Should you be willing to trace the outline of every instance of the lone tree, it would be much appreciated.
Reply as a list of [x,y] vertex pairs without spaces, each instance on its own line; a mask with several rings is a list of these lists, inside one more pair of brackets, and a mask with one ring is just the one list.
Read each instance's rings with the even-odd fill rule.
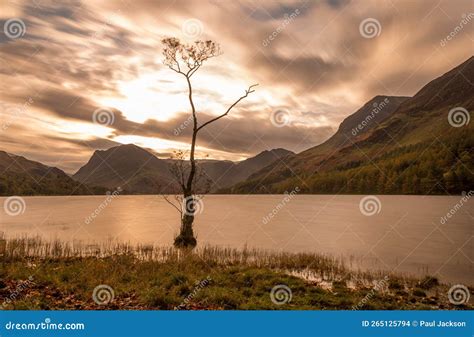
[[196,246],[196,240],[194,236],[193,225],[196,209],[197,196],[196,195],[196,190],[198,186],[199,174],[195,158],[195,150],[199,131],[214,122],[228,115],[233,108],[250,94],[254,92],[254,88],[257,84],[249,86],[245,93],[230,105],[225,112],[199,125],[196,108],[193,101],[193,93],[191,79],[194,74],[199,70],[205,61],[211,58],[216,57],[222,54],[220,47],[216,42],[210,40],[204,41],[199,40],[191,44],[182,43],[178,38],[165,38],[162,42],[164,46],[163,54],[164,56],[164,64],[177,73],[183,76],[187,83],[188,89],[188,98],[190,105],[193,129],[190,147],[189,162],[183,165],[184,159],[180,153],[182,159],[178,160],[178,164],[173,172],[183,194],[176,199],[181,201],[181,210],[167,199],[166,200],[179,210],[181,215],[181,223],[180,232],[174,241],[174,246],[182,248],[192,248]]

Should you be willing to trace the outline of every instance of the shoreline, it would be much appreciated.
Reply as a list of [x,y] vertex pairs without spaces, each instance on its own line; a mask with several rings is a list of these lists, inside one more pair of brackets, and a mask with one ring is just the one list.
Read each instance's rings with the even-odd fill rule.
[[[87,250],[65,244],[24,238],[0,241],[0,252],[2,271],[0,275],[0,297],[2,303],[9,299],[2,309],[11,310],[67,309],[78,310],[100,309],[113,310],[176,310],[295,310],[462,310],[474,308],[472,301],[459,305],[452,304],[448,299],[449,285],[441,283],[435,277],[413,278],[395,274],[350,271],[338,260],[328,256],[313,254],[269,253],[256,250],[242,250],[204,247],[192,252],[146,246],[118,245]],[[99,285],[107,290],[104,298],[112,297],[105,305],[93,297]],[[311,279],[302,276],[311,274],[315,277]]]

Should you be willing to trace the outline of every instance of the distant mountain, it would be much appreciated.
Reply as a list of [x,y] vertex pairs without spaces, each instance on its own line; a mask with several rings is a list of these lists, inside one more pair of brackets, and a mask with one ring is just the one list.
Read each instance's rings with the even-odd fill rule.
[[[304,193],[381,193],[404,194],[437,194],[456,193],[474,189],[474,142],[473,123],[464,123],[455,128],[456,121],[449,120],[449,114],[452,109],[456,110],[458,117],[464,115],[467,122],[474,108],[474,56],[467,61],[426,85],[413,98],[378,96],[365,104],[362,108],[342,122],[337,133],[324,143],[288,158],[284,164],[276,162],[250,176],[248,180],[233,187],[231,191],[235,193],[280,193],[299,186]],[[387,102],[385,106],[377,105],[378,112],[374,113],[372,106],[380,101]]]
[[103,186],[111,189],[120,188],[129,193],[149,194],[150,193],[169,193],[173,180],[166,161],[157,158],[156,156],[144,149],[132,144],[115,146],[107,150],[98,150],[94,152],[88,163],[79,169],[73,176],[74,179],[82,183],[92,186]]
[[[265,177],[265,182],[272,182],[275,178],[277,181],[282,177],[289,176],[296,173],[305,175],[311,168],[312,163],[318,162],[329,154],[333,154],[338,150],[352,144],[357,139],[364,137],[371,130],[379,125],[397,109],[397,108],[410,97],[382,96],[376,96],[369,101],[361,108],[344,120],[340,125],[336,133],[323,143],[317,146],[298,154],[289,155],[284,162],[277,162],[272,165],[267,166],[250,176],[249,182],[253,183],[256,180],[260,180]],[[265,193],[265,185],[259,185],[259,193]],[[307,163],[309,167],[302,167],[301,163]]]
[[70,178],[66,173],[59,169],[54,167],[50,167],[34,161],[29,160],[21,156],[14,155],[0,150],[0,195],[6,196],[9,195],[73,195],[99,193],[105,193],[105,190],[99,189],[89,189],[86,187]]
[[255,156],[239,162],[233,162],[225,161],[221,162],[217,161],[211,162],[205,162],[199,163],[208,176],[213,182],[213,191],[217,191],[243,181],[249,177],[252,174],[278,160],[294,154],[294,153],[285,149],[279,148],[271,150],[264,151]]
[[[136,194],[171,193],[175,193],[179,191],[170,170],[175,160],[167,159],[160,159],[150,152],[133,144],[119,146],[104,150],[95,151],[88,163],[81,168],[72,176],[76,180],[90,186],[103,186],[110,189],[120,187],[126,192]],[[212,182],[212,191],[235,184],[244,180],[258,170],[270,164],[277,159],[294,153],[283,149],[277,149],[269,151],[265,151],[252,158],[239,162],[212,160],[199,160],[198,165],[203,171],[205,177]]]

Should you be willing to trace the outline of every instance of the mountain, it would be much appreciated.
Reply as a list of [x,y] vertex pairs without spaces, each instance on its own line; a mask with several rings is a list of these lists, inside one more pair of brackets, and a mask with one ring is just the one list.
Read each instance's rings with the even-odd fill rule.
[[66,173],[59,169],[54,167],[50,167],[34,161],[29,160],[21,156],[14,155],[0,150],[0,195],[8,196],[9,195],[69,195],[88,194],[105,192],[105,190],[97,189],[89,189],[86,187],[70,178]]
[[[378,96],[365,104],[362,108],[342,122],[337,133],[324,143],[292,156],[283,162],[276,162],[250,176],[248,180],[229,189],[235,193],[279,193],[299,187],[305,193],[379,193],[402,194],[436,194],[457,193],[474,188],[474,142],[473,123],[467,123],[474,108],[474,56],[462,64],[424,86],[416,95],[410,98]],[[379,112],[374,114],[370,107],[381,100],[388,103]],[[361,123],[374,115],[376,117],[368,123]],[[457,117],[450,118],[450,111]]]
[[[364,106],[348,117],[341,123],[336,133],[323,143],[317,146],[298,154],[289,155],[284,162],[280,162],[265,167],[257,173],[250,176],[250,181],[261,180],[264,176],[267,182],[295,173],[302,174],[311,169],[311,164],[319,161],[329,154],[333,153],[342,148],[351,145],[355,140],[363,137],[371,130],[379,125],[399,107],[399,106],[410,97],[384,96],[376,96],[365,104]],[[265,193],[265,185],[259,185],[259,193]],[[302,162],[307,162],[309,167],[301,167],[298,164]]]
[[295,153],[278,147],[278,149],[264,151],[255,156],[239,162],[221,161],[205,162],[201,162],[200,165],[206,173],[213,183],[213,191],[219,191],[231,186],[248,178],[252,174],[278,160],[286,157]]
[[[96,150],[89,161],[73,175],[73,179],[90,186],[102,186],[110,189],[120,187],[128,193],[139,194],[168,193],[177,193],[178,189],[171,171],[172,166],[177,162],[171,159],[160,159],[150,152],[133,144],[115,146],[107,150]],[[252,158],[239,162],[212,160],[198,160],[198,165],[202,170],[205,176],[211,183],[212,191],[233,185],[246,179],[253,173],[277,160],[277,159],[293,153],[282,148],[269,151],[265,151]]]
[[121,188],[128,193],[138,193],[142,194],[157,193],[161,192],[166,193],[170,191],[173,181],[167,162],[156,157],[156,156],[144,149],[132,144],[115,146],[107,150],[98,150],[94,152],[88,163],[79,169],[73,176],[74,179],[82,183],[92,186],[102,186],[111,189]]

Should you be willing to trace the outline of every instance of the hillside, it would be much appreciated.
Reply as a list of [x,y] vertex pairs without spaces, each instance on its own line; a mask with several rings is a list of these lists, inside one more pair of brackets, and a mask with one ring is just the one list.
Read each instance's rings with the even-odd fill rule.
[[21,156],[14,155],[0,150],[0,195],[6,196],[11,195],[71,195],[99,193],[105,193],[105,190],[99,189],[89,189],[69,177],[66,173],[59,169],[54,167],[50,167],[34,161],[29,160]]
[[235,186],[230,190],[235,193],[280,193],[298,186],[306,193],[380,193],[403,194],[435,194],[458,193],[474,188],[474,147],[473,122],[455,128],[449,123],[448,116],[451,109],[461,107],[472,113],[474,106],[474,56],[467,61],[424,86],[413,98],[397,98],[396,103],[387,112],[382,119],[353,133],[354,128],[364,116],[371,101],[342,123],[337,133],[325,143],[293,156],[287,160],[266,167],[253,175],[245,182]]
[[[176,160],[168,159],[160,159],[150,152],[133,144],[115,146],[105,151],[99,150],[94,152],[87,164],[80,168],[73,178],[82,183],[92,186],[103,186],[110,189],[120,187],[127,193],[138,194],[169,193],[175,193],[179,192],[170,169]],[[213,192],[221,188],[230,186],[246,179],[253,173],[266,166],[278,159],[293,153],[282,148],[269,151],[264,151],[256,156],[239,162],[212,160],[198,160],[198,166],[203,170],[205,178],[211,180]]]
[[132,144],[115,146],[107,150],[98,150],[94,152],[88,163],[79,169],[73,176],[75,180],[91,186],[103,186],[112,189],[119,187],[129,193],[141,193],[146,194],[150,193],[169,192],[172,184],[172,177],[169,171],[167,162],[156,157],[156,156],[144,149]]
[[201,166],[208,176],[213,182],[213,191],[217,191],[243,181],[249,177],[252,174],[280,159],[294,154],[293,152],[279,148],[271,150],[264,151],[255,156],[239,162],[220,161],[210,162],[200,162]]

